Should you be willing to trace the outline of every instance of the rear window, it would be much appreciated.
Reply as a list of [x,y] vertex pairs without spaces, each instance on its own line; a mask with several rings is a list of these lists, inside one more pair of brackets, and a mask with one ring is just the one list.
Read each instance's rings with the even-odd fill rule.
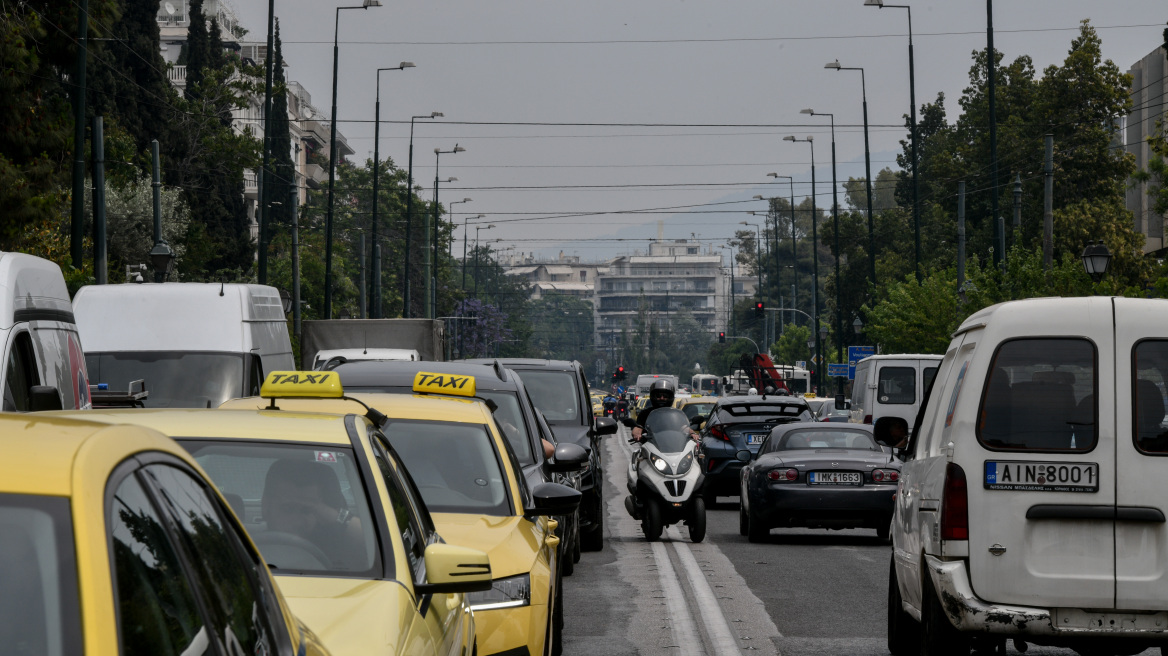
[[985,447],[995,450],[1086,452],[1094,448],[1097,440],[1097,386],[1095,345],[1086,339],[1039,338],[1014,340],[1002,344],[995,355],[983,393],[976,435]]
[[916,400],[916,370],[912,367],[899,367],[887,366],[879,369],[878,378],[877,400],[882,404],[892,405],[897,404],[914,404]]
[[762,421],[775,418],[812,420],[812,415],[807,405],[797,404],[774,404],[754,403],[752,404],[739,404],[725,405],[718,408],[718,415],[722,422]]
[[869,433],[856,430],[835,430],[829,431],[818,429],[806,429],[787,432],[774,450],[778,451],[810,449],[854,449],[876,451],[881,451]]
[[1168,405],[1165,400],[1168,389],[1168,340],[1148,340],[1137,344],[1133,351],[1133,367],[1134,377],[1132,394],[1133,404],[1133,438],[1137,447],[1141,452],[1162,455],[1168,454],[1168,423],[1165,416]]

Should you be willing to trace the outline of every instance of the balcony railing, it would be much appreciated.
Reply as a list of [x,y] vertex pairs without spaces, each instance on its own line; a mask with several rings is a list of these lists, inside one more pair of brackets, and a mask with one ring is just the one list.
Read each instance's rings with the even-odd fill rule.
[[171,83],[177,86],[185,86],[186,74],[186,65],[176,65],[167,70],[168,79]]

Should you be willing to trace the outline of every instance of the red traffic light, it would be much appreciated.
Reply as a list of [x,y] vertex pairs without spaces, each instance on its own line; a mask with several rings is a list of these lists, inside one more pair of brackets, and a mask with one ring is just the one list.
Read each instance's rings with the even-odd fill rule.
[[624,368],[623,366],[619,366],[618,368],[618,372],[624,372]]
[[764,306],[763,302],[759,301],[761,302],[756,302],[756,309],[761,310],[765,307]]

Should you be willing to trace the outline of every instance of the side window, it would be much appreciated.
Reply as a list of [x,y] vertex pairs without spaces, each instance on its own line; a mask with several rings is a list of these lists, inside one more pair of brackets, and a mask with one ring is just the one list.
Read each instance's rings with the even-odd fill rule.
[[204,624],[192,589],[166,529],[135,476],[129,476],[117,487],[108,516],[108,527],[110,533],[121,651],[124,656],[151,656],[155,654],[212,654],[211,638]]
[[429,531],[424,529],[416,511],[419,502],[407,489],[399,477],[404,468],[393,457],[383,446],[381,437],[371,435],[371,441],[377,465],[384,479],[397,528],[401,536],[412,574],[415,582],[422,582],[425,576],[424,555]]
[[1097,438],[1097,386],[1095,345],[1085,339],[1038,338],[1012,340],[1000,345],[994,357],[983,393],[977,427],[977,437],[984,447],[996,450],[1046,451],[1089,451],[1094,448]]
[[1165,394],[1168,389],[1168,340],[1150,340],[1138,343],[1133,350],[1133,369],[1134,375],[1132,395],[1133,403],[1133,425],[1135,445],[1141,452],[1160,455],[1168,455],[1168,431],[1166,427],[1166,411]]
[[867,382],[867,366],[857,367],[856,374],[853,382],[852,397],[852,405],[858,409],[865,407],[865,401]]
[[922,370],[922,384],[921,388],[922,394],[927,390],[928,390],[934,379],[938,371],[938,366],[933,366],[931,367],[927,367]]
[[261,358],[257,355],[253,354],[249,356],[250,362],[248,369],[249,379],[247,383],[247,387],[246,396],[258,396],[264,379],[264,375]]
[[39,369],[29,332],[20,332],[13,340],[13,346],[9,353],[6,368],[5,386],[3,393],[3,411],[28,411],[30,407],[30,392],[32,387],[40,384]]
[[895,367],[887,366],[879,369],[878,376],[877,400],[882,404],[912,405],[916,400],[916,369],[912,367]]
[[204,596],[208,604],[208,614],[215,626],[215,632],[231,654],[274,654],[278,643],[271,619],[273,601],[257,584],[260,574],[257,570],[258,565],[250,559],[222,519],[206,488],[193,477],[177,468],[165,465],[150,465],[142,471],[156,486],[160,506],[176,528],[192,567],[194,577],[206,592]]

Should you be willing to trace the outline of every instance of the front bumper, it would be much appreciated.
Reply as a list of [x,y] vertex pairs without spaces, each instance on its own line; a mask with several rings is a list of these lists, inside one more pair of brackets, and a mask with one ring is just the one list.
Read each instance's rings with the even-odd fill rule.
[[523,607],[503,609],[475,611],[476,633],[479,654],[486,656],[498,654],[543,654],[548,620],[548,605],[531,605]]
[[952,624],[962,632],[1071,639],[1084,638],[1126,638],[1152,640],[1168,639],[1168,612],[1127,611],[1119,610],[1050,609],[989,603],[977,597],[971,586],[967,566],[965,560],[945,561],[926,554],[924,560],[941,605]]

